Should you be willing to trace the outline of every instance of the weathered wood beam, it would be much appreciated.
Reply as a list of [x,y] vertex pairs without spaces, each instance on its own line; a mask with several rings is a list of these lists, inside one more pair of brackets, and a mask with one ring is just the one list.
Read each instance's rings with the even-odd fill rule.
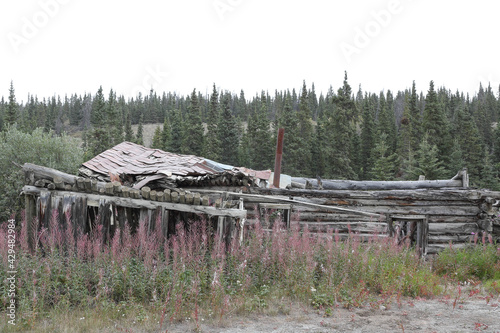
[[[231,192],[209,190],[208,193],[213,193],[224,194],[235,197],[239,198],[250,199],[261,199],[266,202],[287,203],[291,203],[298,206],[303,206],[312,208],[316,208],[322,210],[339,211],[362,215],[367,216],[371,216],[385,219],[385,216],[381,214],[370,212],[361,211],[361,210],[350,209],[334,206],[329,206],[310,203],[296,200],[279,197],[275,197],[266,195],[251,194]],[[201,189],[196,190],[200,192],[206,192]]]
[[[364,181],[342,180],[322,180],[322,187],[326,190],[383,190],[406,189],[446,188],[449,187],[464,187],[464,182],[460,179],[451,179],[449,180],[434,180],[412,181]],[[308,182],[315,188],[319,187],[317,179],[310,178],[292,177],[292,183],[305,184]]]
[[27,185],[23,187],[24,194],[36,195],[40,195],[41,193],[50,192],[52,197],[57,196],[64,197],[64,195],[71,195],[77,197],[85,198],[89,201],[95,201],[99,202],[100,198],[113,203],[118,206],[124,207],[135,208],[155,209],[159,206],[167,209],[198,214],[206,214],[210,216],[226,216],[238,218],[246,218],[247,210],[217,208],[209,206],[193,205],[189,205],[170,202],[155,202],[148,200],[127,198],[121,197],[100,195],[96,194],[76,192],[67,191],[48,191],[45,189]]
[[[22,168],[25,174],[25,182],[30,185],[34,185],[34,181],[42,179],[47,179],[53,182],[62,187],[61,182],[66,183],[71,185],[75,185],[80,184],[79,188],[85,189],[87,185],[84,184],[83,178],[73,175],[68,174],[54,169],[33,164],[29,163],[25,163]],[[98,190],[105,187],[106,182],[96,182],[96,189]]]

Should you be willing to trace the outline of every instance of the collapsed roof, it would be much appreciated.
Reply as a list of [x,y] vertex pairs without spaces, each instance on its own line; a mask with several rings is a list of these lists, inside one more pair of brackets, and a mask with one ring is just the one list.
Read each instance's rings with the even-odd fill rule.
[[79,174],[84,177],[96,179],[102,181],[112,181],[119,180],[123,184],[139,189],[147,184],[150,188],[172,188],[184,186],[258,186],[265,187],[271,175],[271,170],[258,171],[241,167],[235,167],[223,164],[193,155],[186,155],[167,152],[157,149],[148,148],[131,142],[123,142],[98,155],[83,164],[79,170]]

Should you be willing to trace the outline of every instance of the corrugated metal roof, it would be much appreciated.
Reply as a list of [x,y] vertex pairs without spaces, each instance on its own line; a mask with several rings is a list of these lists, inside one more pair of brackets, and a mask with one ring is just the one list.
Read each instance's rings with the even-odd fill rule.
[[130,142],[123,142],[115,146],[96,156],[82,165],[96,172],[105,175],[110,173],[117,174],[140,175],[155,174],[160,171],[163,173],[170,173],[176,175],[185,176],[190,175],[195,176],[218,173],[219,171],[212,168],[207,164],[203,158],[192,155],[184,155],[166,152],[158,149],[149,148]]
[[192,155],[185,155],[167,152],[157,149],[148,148],[131,142],[123,142],[98,155],[88,161],[83,163],[83,166],[99,174],[107,176],[111,173],[117,175],[146,176],[158,174],[169,176],[173,175],[180,176],[199,176],[220,174],[225,172],[238,173],[242,173],[252,178],[268,179],[270,174],[270,170],[261,171],[257,171],[245,168],[237,168]]

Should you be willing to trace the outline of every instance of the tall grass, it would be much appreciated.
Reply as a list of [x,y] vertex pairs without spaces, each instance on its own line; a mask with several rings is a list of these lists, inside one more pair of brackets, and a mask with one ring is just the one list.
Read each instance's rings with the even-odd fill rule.
[[[51,217],[48,229],[36,230],[35,251],[28,251],[27,224],[24,220],[18,231],[17,262],[17,306],[21,328],[30,328],[47,313],[56,309],[101,309],[110,316],[125,315],[127,304],[134,304],[134,321],[148,320],[147,312],[140,310],[148,307],[157,312],[159,325],[189,319],[198,325],[200,318],[220,320],[229,314],[263,310],[285,299],[305,303],[320,308],[336,306],[352,307],[373,304],[376,295],[386,301],[402,296],[432,296],[440,293],[439,278],[411,247],[398,245],[393,239],[375,235],[363,242],[357,234],[351,232],[347,240],[340,240],[340,235],[332,230],[314,234],[294,223],[291,230],[284,230],[281,221],[275,221],[273,233],[266,233],[258,222],[241,245],[235,237],[228,246],[217,238],[204,221],[190,222],[187,227],[179,223],[175,235],[166,240],[161,233],[160,220],[156,221],[155,231],[148,234],[145,220],[140,222],[136,233],[131,234],[129,229],[115,231],[114,236],[107,245],[102,243],[103,235],[100,226],[88,235],[72,229],[71,216],[67,215],[60,218],[55,212]],[[9,300],[4,285],[0,291],[2,311],[6,309]],[[7,245],[0,244],[1,264],[7,267]],[[4,225],[0,230],[0,243],[6,238],[7,230]],[[0,278],[4,281],[6,269],[1,269]]]

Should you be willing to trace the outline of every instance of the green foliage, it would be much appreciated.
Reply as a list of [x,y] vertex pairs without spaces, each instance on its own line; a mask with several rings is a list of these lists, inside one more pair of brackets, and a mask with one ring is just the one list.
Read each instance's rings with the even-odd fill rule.
[[134,141],[134,135],[131,124],[130,114],[128,113],[127,112],[125,123],[125,138],[124,136],[125,141],[132,142]]
[[199,156],[202,154],[204,134],[203,126],[201,120],[201,115],[199,101],[198,96],[195,89],[193,90],[189,103],[183,127],[184,133],[182,140],[181,150],[183,154],[191,154]]
[[438,254],[433,263],[433,270],[440,275],[446,276],[455,281],[481,280],[500,279],[500,252],[497,245],[489,243],[486,239],[484,244],[477,244],[477,245],[459,249],[450,247],[444,250]]
[[382,133],[379,139],[372,152],[374,161],[375,161],[372,167],[370,172],[372,180],[385,181],[389,180],[393,180],[394,176],[394,166],[396,165],[397,155],[398,154],[394,153],[390,154],[389,147],[386,142],[387,138],[387,134]]
[[301,95],[299,102],[299,107],[297,113],[297,129],[293,132],[289,133],[289,136],[293,135],[297,137],[297,141],[301,143],[295,147],[294,163],[296,171],[296,175],[303,176],[312,176],[312,140],[314,137],[311,112],[309,105],[308,93],[304,80]]
[[[219,126],[219,122],[223,119],[219,119],[219,115],[220,111],[219,108],[218,93],[214,84],[209,106],[207,121],[207,132],[205,135],[205,143],[203,147],[203,156],[214,161],[218,161],[223,150],[222,147],[227,148],[227,146],[223,145],[221,147],[221,138],[224,139],[223,135],[219,134],[220,129]],[[225,107],[229,108],[229,100],[228,100]],[[238,146],[236,144],[235,148]]]
[[151,148],[160,149],[165,149],[163,148],[162,135],[162,131],[159,125],[156,128],[153,136]]
[[23,204],[20,200],[19,193],[24,184],[24,179],[19,166],[25,163],[31,163],[57,169],[71,174],[75,174],[78,168],[83,161],[83,152],[77,140],[66,135],[56,136],[52,132],[46,133],[40,128],[36,129],[30,134],[19,131],[15,125],[9,128],[4,132],[0,133],[0,191],[2,195],[0,198],[0,219],[5,220],[12,212],[18,212]]
[[144,117],[142,113],[139,120],[138,129],[135,139],[135,143],[142,145],[144,144],[143,133],[143,119]]
[[272,167],[274,153],[271,133],[270,130],[270,122],[268,116],[266,98],[264,92],[259,101],[260,105],[256,105],[248,122],[247,134],[248,136],[248,153],[250,158],[249,161],[250,162],[249,167],[260,170],[268,169]]
[[445,169],[439,157],[438,149],[436,145],[431,145],[428,140],[427,135],[425,135],[421,143],[417,152],[416,163],[414,167],[410,171],[414,178],[417,178],[421,175],[425,176],[425,179],[428,180],[443,179],[445,173]]
[[[275,134],[280,127],[285,128],[285,135],[282,171],[293,176],[321,177],[327,179],[385,179],[387,176],[374,176],[373,169],[391,169],[396,179],[415,179],[422,154],[420,147],[425,133],[430,147],[437,146],[437,158],[444,170],[442,177],[449,178],[464,166],[468,169],[471,185],[496,188],[500,174],[500,130],[496,130],[500,112],[500,101],[491,87],[484,88],[480,85],[478,93],[470,97],[458,92],[454,94],[444,88],[436,89],[431,81],[428,91],[418,93],[414,81],[410,89],[396,92],[365,93],[360,89],[354,95],[345,74],[343,84],[338,90],[331,87],[325,95],[316,93],[313,82],[308,90],[304,81],[300,90],[276,91],[272,97],[267,91],[247,100],[242,90],[238,95],[214,90],[208,97],[194,91],[188,97],[169,92],[159,95],[152,89],[149,94],[126,100],[111,89],[106,100],[101,86],[95,94],[75,95],[64,97],[54,96],[39,99],[34,95],[29,95],[26,103],[17,103],[12,81],[8,94],[0,101],[0,129],[16,123],[19,130],[30,133],[37,127],[43,127],[46,132],[54,131],[58,135],[65,131],[77,133],[83,130],[86,160],[125,140],[138,141],[132,130],[132,124],[145,123],[164,122],[161,141],[157,138],[154,145],[172,152],[194,154],[222,162],[259,169],[272,168],[276,141]],[[384,135],[387,148],[385,158],[396,152],[399,158],[388,161],[375,157],[380,155],[379,137]]]
[[12,125],[17,121],[18,113],[18,105],[16,101],[15,95],[15,91],[13,85],[13,81],[11,81],[9,91],[9,99],[6,110],[5,117],[4,121],[6,125]]
[[240,127],[237,122],[230,109],[229,100],[229,95],[225,94],[223,98],[221,107],[222,109],[222,113],[218,119],[217,132],[218,137],[216,141],[219,146],[221,147],[217,161],[234,166],[238,165],[238,151]]

